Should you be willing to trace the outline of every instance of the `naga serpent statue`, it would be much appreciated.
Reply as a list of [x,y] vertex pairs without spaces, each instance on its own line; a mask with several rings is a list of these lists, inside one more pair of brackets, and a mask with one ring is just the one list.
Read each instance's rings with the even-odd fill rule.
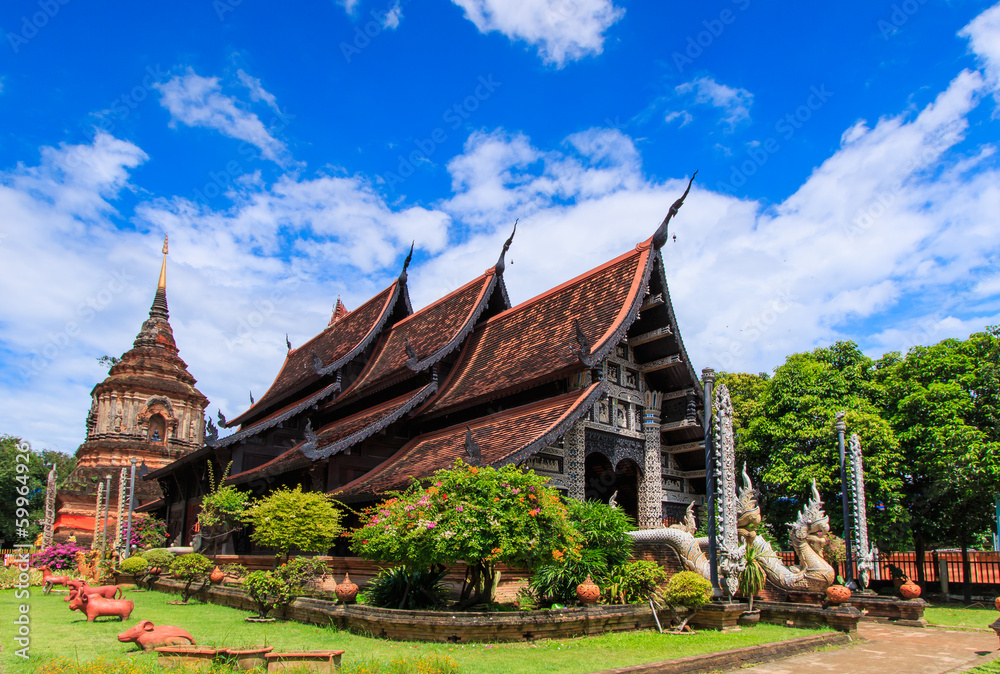
[[[784,564],[766,540],[755,533],[761,521],[761,515],[750,479],[744,466],[742,477],[743,483],[738,495],[738,531],[740,542],[753,546],[760,553],[759,557],[769,583],[783,590],[793,592],[821,592],[834,583],[836,572],[823,558],[821,552],[826,544],[830,528],[815,482],[812,486],[812,496],[794,523],[789,525],[791,545],[797,556],[799,565],[789,567]],[[686,526],[650,529],[629,532],[629,536],[636,542],[652,542],[665,544],[675,550],[687,569],[698,573],[707,579],[710,578],[710,563],[705,551],[708,546],[708,537],[695,538]]]

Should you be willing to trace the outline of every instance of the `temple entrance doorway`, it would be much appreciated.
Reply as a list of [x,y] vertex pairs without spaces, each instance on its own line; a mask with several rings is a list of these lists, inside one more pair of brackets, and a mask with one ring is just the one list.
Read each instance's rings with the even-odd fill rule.
[[608,458],[598,451],[587,456],[585,463],[585,499],[597,499],[607,504],[614,493],[619,507],[633,519],[637,521],[639,472],[638,466],[631,459],[622,459],[614,468]]

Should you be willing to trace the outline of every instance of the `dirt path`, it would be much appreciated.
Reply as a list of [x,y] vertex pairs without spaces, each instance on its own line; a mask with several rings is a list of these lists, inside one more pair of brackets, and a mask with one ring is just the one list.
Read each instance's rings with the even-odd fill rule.
[[873,674],[939,674],[952,671],[961,671],[999,656],[997,636],[992,632],[902,627],[863,621],[859,626],[859,634],[864,640],[853,645],[833,650],[810,653],[756,666],[748,669],[755,672],[774,674],[802,674],[806,672],[869,672]]

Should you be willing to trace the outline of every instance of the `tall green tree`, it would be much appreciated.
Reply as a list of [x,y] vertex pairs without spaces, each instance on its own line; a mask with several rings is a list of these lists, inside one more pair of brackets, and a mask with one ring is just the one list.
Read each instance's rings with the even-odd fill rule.
[[876,362],[863,354],[854,342],[837,342],[831,346],[789,356],[773,375],[723,374],[719,381],[731,387],[734,403],[738,461],[747,461],[748,470],[759,492],[762,511],[774,535],[782,541],[787,534],[784,525],[794,520],[800,505],[806,501],[813,479],[827,502],[826,509],[833,531],[843,531],[838,441],[835,428],[836,412],[845,410],[848,433],[857,432],[862,440],[869,509],[869,531],[881,549],[898,549],[908,544],[906,514],[901,502],[900,450],[891,427],[881,414],[886,395],[879,372],[895,363],[898,357],[892,354]]
[[[19,449],[21,438],[3,434],[0,438],[0,537],[5,547],[22,542],[32,543],[41,530],[44,517],[44,501],[48,472],[54,463],[57,467],[57,483],[61,483],[75,467],[76,461],[73,457],[51,450]],[[27,517],[18,517],[18,510],[27,510]],[[26,519],[28,524],[26,528],[18,526]]]
[[[910,524],[918,557],[928,547],[957,543],[962,547],[966,578],[969,573],[967,552],[976,534],[991,530],[994,499],[1000,492],[1000,347],[1000,328],[994,326],[965,340],[949,339],[932,346],[911,348],[905,357],[884,373],[884,386],[887,393],[886,412],[898,438],[905,461],[903,470],[905,502],[910,514]],[[970,599],[970,586],[965,584],[966,598]]]

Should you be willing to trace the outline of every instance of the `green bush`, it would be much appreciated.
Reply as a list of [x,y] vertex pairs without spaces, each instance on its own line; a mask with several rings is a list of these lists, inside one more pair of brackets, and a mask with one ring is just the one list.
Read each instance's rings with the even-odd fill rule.
[[148,560],[138,555],[134,555],[120,562],[118,568],[121,573],[129,574],[134,576],[143,575],[149,566]]
[[409,570],[405,567],[396,567],[389,569],[382,569],[377,576],[369,582],[363,594],[365,603],[373,606],[398,609],[418,610],[441,607],[447,601],[448,589],[443,582],[446,572],[443,566],[430,570]]
[[280,566],[274,571],[275,575],[288,585],[289,594],[301,595],[310,579],[326,575],[327,569],[325,560],[319,558],[299,556]]
[[182,591],[182,601],[187,602],[197,589],[192,590],[192,586],[197,582],[204,583],[214,564],[207,558],[197,553],[190,553],[177,556],[170,565],[170,572],[173,577],[186,583]]
[[149,567],[154,568],[159,568],[166,572],[174,561],[175,555],[163,549],[153,549],[142,553],[142,557],[147,560]]
[[668,580],[668,575],[658,563],[651,561],[640,560],[630,562],[614,567],[609,575],[607,585],[604,589],[605,599],[610,603],[640,603],[648,600],[659,587]]
[[276,605],[288,603],[291,598],[288,592],[288,586],[286,582],[271,571],[255,571],[248,574],[244,580],[243,587],[249,597],[257,604],[259,618],[264,618]]
[[667,583],[662,593],[663,600],[670,606],[682,606],[692,610],[695,610],[711,600],[713,593],[711,583],[699,574],[691,571],[685,571],[673,575]]
[[[0,566],[0,589],[11,589],[19,584],[21,569],[15,566],[4,567]],[[43,583],[43,577],[42,570],[31,568],[28,571],[28,584],[31,586],[41,586]]]
[[558,603],[576,602],[576,587],[589,576],[602,588],[610,584],[613,571],[619,566],[627,562],[631,556],[632,542],[627,533],[635,528],[631,519],[619,508],[613,508],[601,502],[592,500],[584,502],[573,501],[568,504],[571,525],[581,536],[582,548],[577,555],[554,556],[554,559],[536,567],[529,585],[536,596]]
[[254,527],[250,539],[258,545],[276,550],[280,555],[287,556],[293,548],[305,552],[325,553],[334,543],[337,536],[341,531],[342,512],[335,508],[329,498],[321,492],[303,492],[299,485],[294,490],[279,489],[256,501],[245,512],[244,519]]

